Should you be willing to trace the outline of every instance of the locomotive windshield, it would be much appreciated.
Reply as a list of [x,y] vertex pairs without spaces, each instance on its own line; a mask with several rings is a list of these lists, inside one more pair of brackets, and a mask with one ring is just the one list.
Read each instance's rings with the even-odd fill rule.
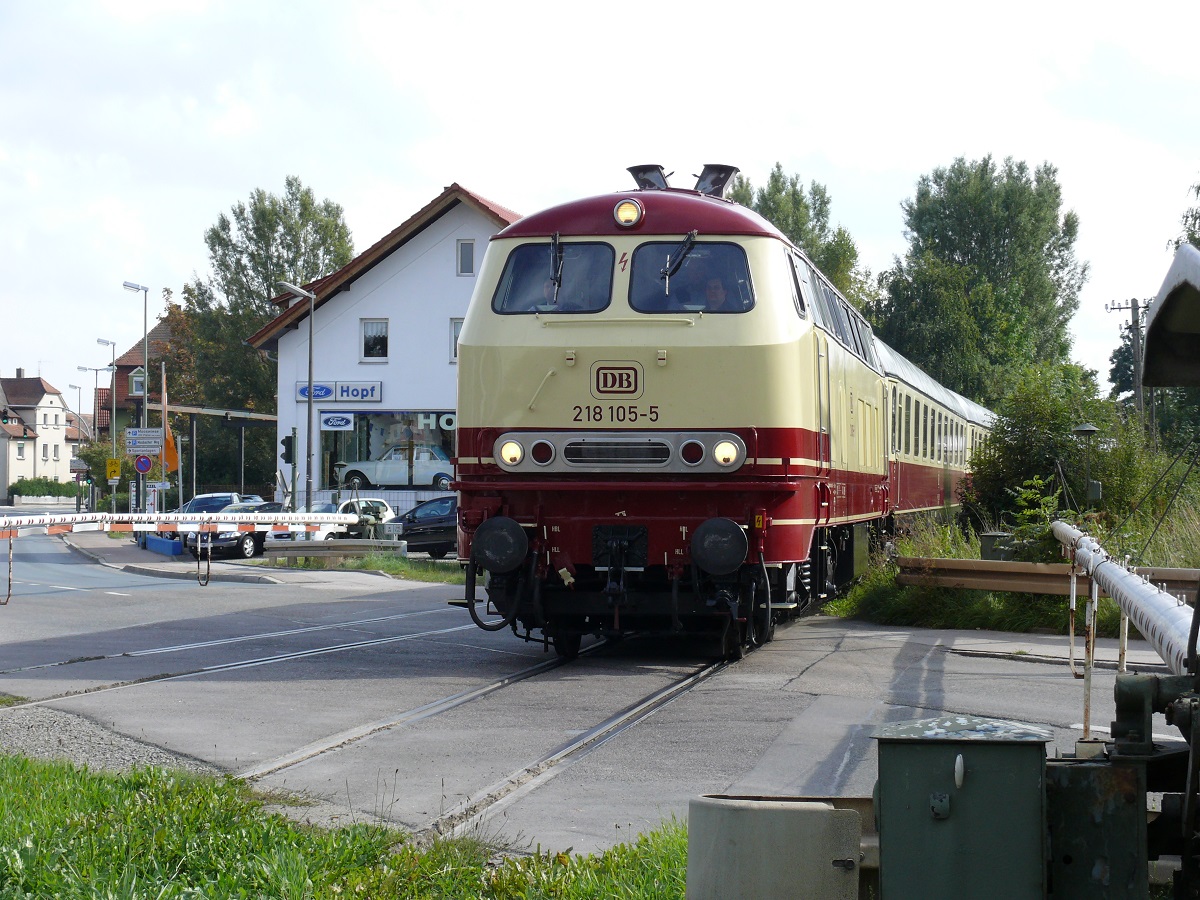
[[654,313],[679,312],[741,313],[753,307],[754,299],[746,257],[742,247],[733,243],[699,242],[691,243],[680,263],[680,242],[655,242],[641,245],[634,251],[631,271],[630,306],[637,311]]
[[614,257],[612,246],[600,243],[571,243],[555,242],[520,244],[509,255],[492,301],[492,309],[499,313],[568,313],[595,312],[608,307],[611,298]]

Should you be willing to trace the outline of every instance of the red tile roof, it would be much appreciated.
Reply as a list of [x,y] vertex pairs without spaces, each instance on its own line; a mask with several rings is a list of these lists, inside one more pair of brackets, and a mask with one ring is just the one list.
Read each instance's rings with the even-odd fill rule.
[[[484,198],[454,183],[423,208],[336,272],[303,286],[317,296],[314,305],[319,308],[338,291],[372,268],[459,204],[465,204],[474,208],[495,224],[498,230],[522,218],[519,214]],[[291,303],[295,299],[289,294],[282,294],[271,301],[284,309],[279,315],[246,341],[256,349],[273,349],[276,345],[279,334],[289,327],[296,327],[307,315],[308,303]]]

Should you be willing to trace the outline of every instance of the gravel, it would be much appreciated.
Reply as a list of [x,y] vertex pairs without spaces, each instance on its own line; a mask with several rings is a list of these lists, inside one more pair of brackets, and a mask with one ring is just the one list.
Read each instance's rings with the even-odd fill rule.
[[0,708],[0,752],[47,760],[62,759],[93,771],[129,771],[136,768],[154,767],[180,769],[207,774],[220,774],[220,770],[206,763],[115,732],[81,716],[41,706]]

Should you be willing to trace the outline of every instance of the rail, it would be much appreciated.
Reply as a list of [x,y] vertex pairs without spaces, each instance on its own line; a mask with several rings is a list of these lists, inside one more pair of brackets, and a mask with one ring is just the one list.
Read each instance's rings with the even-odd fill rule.
[[[1008,561],[945,559],[917,557],[899,557],[896,561],[898,567],[897,582],[904,585],[924,585],[962,589],[988,590],[1063,596],[1070,596],[1070,578],[1072,566],[1064,563],[1049,564]],[[1162,591],[1194,605],[1200,576],[1200,569],[1152,567],[1139,567],[1131,570],[1134,574]],[[1090,578],[1086,575],[1078,575],[1080,590],[1090,591]],[[1110,596],[1102,583],[1099,596]]]

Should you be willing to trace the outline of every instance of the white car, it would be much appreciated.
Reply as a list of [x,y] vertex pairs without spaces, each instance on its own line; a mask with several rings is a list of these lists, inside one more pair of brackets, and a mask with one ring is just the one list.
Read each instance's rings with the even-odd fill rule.
[[410,481],[409,444],[398,444],[387,447],[376,460],[348,462],[342,480],[347,488],[358,489],[380,486],[431,486],[436,490],[443,491],[448,490],[453,477],[453,463],[441,446],[429,444],[418,444],[411,448],[412,460]]
[[[380,524],[394,517],[395,512],[388,502],[380,498],[356,498],[343,501],[335,507],[332,503],[315,504],[313,511],[317,513],[332,513],[347,514],[371,517],[375,522],[356,525],[347,525],[345,531],[335,531],[336,525],[323,525],[311,535],[313,540],[330,540],[340,538],[362,538],[368,524]],[[272,532],[269,539],[273,541],[289,541],[303,538],[303,532]],[[295,511],[302,513],[309,511],[305,506]]]

